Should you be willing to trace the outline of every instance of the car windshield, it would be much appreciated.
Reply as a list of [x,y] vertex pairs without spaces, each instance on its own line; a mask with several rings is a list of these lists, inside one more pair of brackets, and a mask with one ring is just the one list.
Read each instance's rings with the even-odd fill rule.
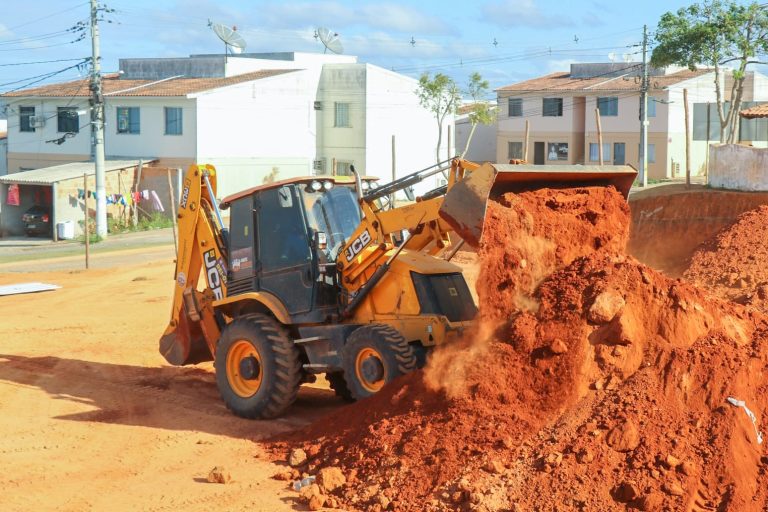
[[304,194],[305,207],[308,217],[309,226],[315,230],[326,233],[327,237],[327,248],[324,253],[328,261],[335,261],[337,255],[341,248],[359,225],[361,220],[361,212],[353,188],[338,185],[327,191],[313,191],[305,189]]

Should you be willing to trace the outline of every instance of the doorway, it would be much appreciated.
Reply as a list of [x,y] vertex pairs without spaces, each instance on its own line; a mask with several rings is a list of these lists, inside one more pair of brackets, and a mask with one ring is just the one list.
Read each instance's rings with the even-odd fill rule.
[[545,161],[545,142],[534,142],[534,165],[544,165]]

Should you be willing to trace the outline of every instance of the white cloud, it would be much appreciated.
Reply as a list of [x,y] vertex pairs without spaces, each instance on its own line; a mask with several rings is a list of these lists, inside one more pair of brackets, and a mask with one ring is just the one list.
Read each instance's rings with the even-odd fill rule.
[[534,0],[502,0],[487,3],[481,7],[481,20],[502,27],[518,26],[525,27],[559,27],[572,26],[574,21],[561,13],[548,13],[541,10]]

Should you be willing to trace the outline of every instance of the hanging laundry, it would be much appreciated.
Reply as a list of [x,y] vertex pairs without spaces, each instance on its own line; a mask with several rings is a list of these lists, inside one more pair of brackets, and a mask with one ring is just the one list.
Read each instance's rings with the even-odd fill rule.
[[85,199],[85,191],[82,189],[77,189],[77,198],[81,200],[84,199]]
[[146,200],[150,199],[150,191],[148,190],[142,190],[141,193],[142,199]]
[[152,202],[153,207],[156,211],[163,212],[164,212],[164,208],[160,199],[156,192],[157,191],[152,190],[151,192]]
[[52,203],[52,187],[45,187],[43,190],[44,204],[47,205],[51,205]]
[[12,184],[8,186],[7,199],[7,204],[14,206],[20,206],[20,192],[18,184]]

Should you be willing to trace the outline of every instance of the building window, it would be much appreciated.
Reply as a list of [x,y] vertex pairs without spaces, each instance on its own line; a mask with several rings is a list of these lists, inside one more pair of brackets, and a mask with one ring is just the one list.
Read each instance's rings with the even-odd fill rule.
[[165,123],[165,135],[182,135],[182,108],[178,107],[164,107]]
[[[600,160],[598,152],[598,143],[589,143],[589,160],[593,162],[599,162]],[[603,143],[603,156],[603,161],[606,162],[610,161],[610,143]]]
[[349,103],[345,103],[335,102],[335,120],[334,127],[350,127],[349,112]]
[[656,117],[656,108],[657,102],[653,97],[649,96],[647,99],[647,117]]
[[568,143],[548,143],[548,153],[547,160],[554,161],[568,161]]
[[[720,141],[720,123],[716,103],[693,103],[693,121],[692,140],[699,140]],[[727,115],[730,107],[729,101],[724,104],[724,114]],[[706,129],[709,124],[709,130]]]
[[[655,155],[655,144],[649,144],[647,145],[648,157],[648,163],[655,163],[656,160]],[[640,163],[641,146],[639,143],[638,148],[638,162]]]
[[549,117],[561,117],[563,114],[563,98],[543,98],[543,110],[542,115]]
[[[756,118],[752,119],[740,118],[739,141],[764,142],[768,140],[768,119],[764,118]],[[744,101],[742,104],[741,110],[746,109],[765,102]]]
[[343,176],[352,176],[351,169],[352,162],[338,161],[336,163],[336,175]]
[[29,107],[21,106],[19,110],[19,124],[21,132],[35,132],[35,129],[31,120],[31,118],[35,116],[35,107]]
[[57,131],[60,133],[79,133],[79,116],[75,107],[57,107]]
[[117,107],[117,134],[140,134],[140,112],[139,107]]
[[598,97],[597,102],[599,111],[601,116],[618,116],[618,97]]
[[523,159],[523,142],[508,142],[508,159]]
[[522,101],[523,102],[522,98],[509,98],[508,103],[508,117],[523,117],[522,105]]

